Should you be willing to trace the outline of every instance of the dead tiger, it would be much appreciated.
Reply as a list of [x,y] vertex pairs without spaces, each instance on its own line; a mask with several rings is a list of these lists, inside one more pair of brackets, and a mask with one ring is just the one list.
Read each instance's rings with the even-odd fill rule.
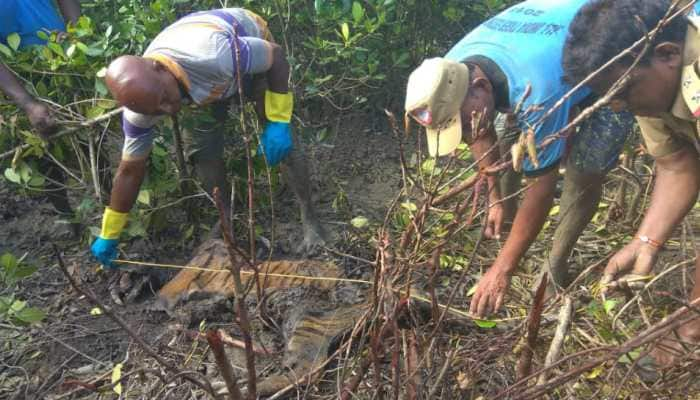
[[[314,383],[320,376],[320,366],[327,360],[330,347],[334,340],[353,328],[366,309],[366,303],[350,304],[346,301],[343,307],[331,307],[318,300],[331,295],[347,297],[348,290],[339,290],[339,281],[303,279],[303,276],[320,276],[337,279],[342,275],[336,264],[318,261],[304,260],[300,261],[275,261],[262,263],[258,267],[262,275],[260,279],[266,296],[272,296],[284,289],[299,288],[309,294],[300,296],[300,302],[308,301],[308,305],[292,304],[282,312],[285,315],[282,330],[286,344],[282,364],[282,373],[263,378],[257,384],[258,395],[265,396],[273,394],[304,377],[311,371],[319,370],[316,374],[305,379],[304,384]],[[193,299],[213,298],[224,299],[233,297],[233,280],[228,271],[229,255],[222,240],[213,240],[205,243],[198,249],[194,258],[188,263],[188,267],[203,268],[216,271],[207,271],[187,269],[181,271],[159,291],[156,307],[171,312],[179,305]],[[248,273],[240,275],[244,285],[253,284],[253,274]],[[256,290],[251,290],[249,294],[254,295]]]

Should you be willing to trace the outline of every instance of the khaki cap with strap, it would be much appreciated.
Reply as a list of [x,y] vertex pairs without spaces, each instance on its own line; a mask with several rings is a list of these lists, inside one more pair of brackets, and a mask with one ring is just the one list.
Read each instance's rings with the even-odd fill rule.
[[449,154],[457,148],[462,138],[462,129],[460,112],[462,103],[467,93],[470,83],[468,67],[464,64],[442,58],[425,59],[422,64],[412,72],[408,80],[405,107],[406,112],[425,128],[430,156],[441,156]]

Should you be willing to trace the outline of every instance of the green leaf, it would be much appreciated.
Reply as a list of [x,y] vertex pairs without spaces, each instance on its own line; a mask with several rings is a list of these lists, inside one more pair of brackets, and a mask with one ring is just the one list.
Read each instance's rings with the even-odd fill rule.
[[20,36],[16,33],[11,33],[13,34],[8,35],[6,39],[6,40],[8,44],[12,49],[16,51],[19,47],[21,40]]
[[20,311],[15,313],[14,317],[23,322],[30,324],[39,322],[45,318],[46,313],[40,309],[35,307],[25,307]]
[[53,42],[49,42],[48,44],[47,42],[47,47],[54,53],[59,56],[66,58],[66,56],[62,47],[58,44]]
[[24,163],[22,163],[19,167],[19,174],[21,178],[22,181],[26,183],[30,181],[31,177],[31,169]]
[[363,228],[367,226],[369,222],[367,218],[363,216],[360,216],[353,218],[350,222],[352,226],[359,229]]
[[415,203],[409,201],[401,203],[401,207],[411,212],[413,212],[417,211],[417,207]]
[[12,53],[11,49],[3,44],[0,43],[0,53],[3,53],[6,57],[10,58],[14,58]]
[[10,309],[10,311],[15,313],[19,312],[24,309],[27,303],[25,302],[27,301],[16,300],[11,304]]
[[494,321],[487,320],[473,319],[474,323],[480,328],[489,329],[493,328],[497,326],[497,323]]
[[45,31],[41,30],[39,31],[37,31],[37,36],[41,39],[46,41],[49,40],[49,36],[48,35]]
[[145,205],[150,205],[150,198],[151,200],[150,194],[150,190],[140,190],[139,195],[138,193],[137,201]]
[[40,175],[35,175],[37,176],[32,176],[30,180],[28,181],[28,185],[34,187],[40,187],[44,186],[45,182],[45,178],[44,177]]
[[19,174],[13,169],[11,168],[7,168],[4,173],[4,175],[9,181],[17,184],[21,184],[21,178]]
[[560,211],[560,206],[558,205],[556,205],[552,207],[549,213],[549,216],[553,216],[557,215]]
[[349,41],[350,33],[348,24],[344,22],[341,26],[341,33],[343,38],[345,42],[348,42]]
[[606,314],[610,314],[613,309],[615,308],[618,303],[618,301],[613,299],[608,299],[603,303],[603,307],[605,311]]
[[86,118],[91,119],[93,119],[102,115],[105,111],[105,109],[99,106],[94,106],[96,107],[92,107],[87,111],[86,116]]
[[1,256],[0,257],[0,266],[7,270],[12,269],[17,267],[18,263],[18,261],[16,257],[10,253],[6,253]]
[[470,288],[466,296],[469,297],[475,294],[476,291],[478,287],[478,285],[476,284]]
[[104,78],[106,75],[107,69],[106,67],[102,67],[96,74],[96,77],[100,78]]
[[352,9],[352,13],[354,21],[356,24],[360,22],[364,16],[364,10],[362,6],[359,2],[353,2]]
[[95,47],[88,47],[86,51],[85,52],[86,55],[93,57],[101,56],[103,54],[103,50]]
[[72,58],[76,50],[77,46],[75,44],[71,44],[66,51],[66,55],[70,58]]
[[96,78],[95,83],[95,88],[96,92],[100,94],[101,96],[105,96],[108,94],[108,90],[105,84],[102,80]]
[[103,315],[101,314],[103,313],[102,310],[98,307],[96,307],[90,310],[90,315],[95,316]]
[[30,276],[37,271],[37,267],[32,266],[23,265],[16,269],[14,273],[14,277],[17,279],[21,279]]

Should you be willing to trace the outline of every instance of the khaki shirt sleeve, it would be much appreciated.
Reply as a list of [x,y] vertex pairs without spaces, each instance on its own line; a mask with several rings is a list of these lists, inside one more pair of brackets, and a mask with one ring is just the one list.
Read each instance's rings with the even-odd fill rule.
[[685,142],[673,136],[663,120],[659,118],[637,117],[637,121],[639,125],[641,132],[643,138],[649,154],[656,158],[665,156],[671,154],[680,150],[687,145]]

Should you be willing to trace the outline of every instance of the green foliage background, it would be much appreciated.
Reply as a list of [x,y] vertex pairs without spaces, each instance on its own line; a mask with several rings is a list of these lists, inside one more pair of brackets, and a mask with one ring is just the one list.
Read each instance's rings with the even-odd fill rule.
[[[181,16],[193,11],[224,7],[245,7],[266,18],[277,42],[284,46],[293,69],[291,78],[297,97],[295,112],[310,130],[297,129],[304,136],[311,134],[321,141],[325,135],[324,126],[341,113],[362,113],[370,119],[384,119],[382,108],[401,110],[405,81],[409,73],[423,58],[442,54],[468,31],[488,17],[515,2],[511,0],[313,0],[242,0],[237,2],[206,0],[94,0],[81,2],[83,15],[75,26],[70,27],[67,38],[60,41],[52,34],[46,46],[17,50],[17,42],[0,45],[0,58],[20,75],[32,93],[56,104],[58,120],[75,121],[94,118],[114,107],[103,81],[105,65],[121,54],[141,54],[151,40],[163,28]],[[6,178],[28,193],[40,190],[46,181],[37,171],[35,159],[48,151],[82,178],[81,185],[71,185],[84,199],[82,210],[86,214],[95,207],[85,156],[80,152],[74,138],[55,141],[48,146],[33,134],[25,117],[10,103],[0,100],[0,153],[22,143],[31,143],[32,148],[15,157],[14,162],[4,161],[0,166]],[[144,194],[138,198],[149,205],[174,196],[177,187],[169,151],[171,140],[167,125],[153,152]],[[116,144],[121,142],[119,118],[114,118],[106,131]],[[110,148],[112,164],[118,160],[118,144]],[[233,152],[229,164],[234,166],[241,153]]]

